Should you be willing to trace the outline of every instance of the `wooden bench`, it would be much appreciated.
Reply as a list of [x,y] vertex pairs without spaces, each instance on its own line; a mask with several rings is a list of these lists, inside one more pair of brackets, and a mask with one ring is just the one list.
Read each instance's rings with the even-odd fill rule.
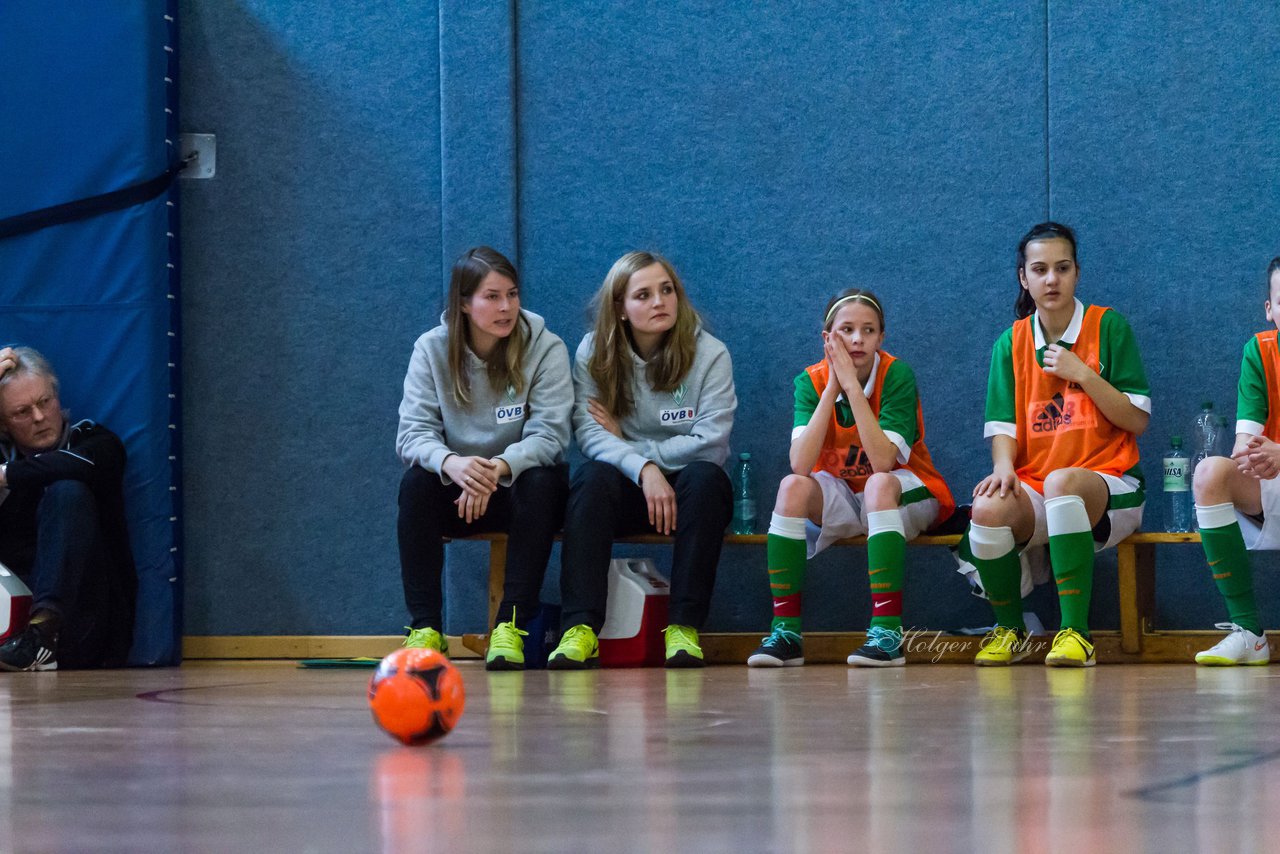
[[[1183,660],[1182,655],[1203,641],[1189,638],[1154,644],[1153,621],[1155,609],[1155,549],[1157,545],[1200,543],[1199,533],[1137,532],[1117,545],[1118,598],[1120,625],[1117,644],[1099,642],[1099,646],[1141,660]],[[503,594],[507,553],[507,535],[500,532],[459,539],[463,541],[487,541],[489,548],[489,626],[493,625]],[[760,632],[709,634],[704,636],[733,660],[745,660],[746,654],[759,642]],[[979,639],[956,637],[957,644],[943,660],[970,660]],[[960,541],[960,535],[924,536],[909,541],[908,546],[954,546]],[[859,643],[862,633],[818,633],[831,644],[851,649]],[[725,545],[763,545],[768,541],[765,534],[726,534]],[[671,537],[652,534],[621,538],[615,542],[626,544],[671,544]],[[487,634],[464,634],[464,645],[482,655],[487,648]],[[865,546],[865,536],[838,540],[833,546]],[[806,632],[806,657],[810,658],[810,634]],[[720,656],[712,656],[705,642],[709,660],[718,660]],[[1143,656],[1153,645],[1152,655]],[[1193,636],[1205,633],[1180,633]]]

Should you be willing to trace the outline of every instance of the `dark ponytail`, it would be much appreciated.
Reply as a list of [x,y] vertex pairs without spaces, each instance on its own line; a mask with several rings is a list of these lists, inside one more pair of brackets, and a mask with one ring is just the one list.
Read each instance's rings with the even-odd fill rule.
[[1029,291],[1022,286],[1021,273],[1026,263],[1026,246],[1033,241],[1055,239],[1063,239],[1071,245],[1072,260],[1078,264],[1076,236],[1070,227],[1050,221],[1034,225],[1021,240],[1017,250],[1017,264],[1015,273],[1018,283],[1018,293],[1015,302],[1015,317],[1019,319],[1029,316],[1035,311],[1035,304]]

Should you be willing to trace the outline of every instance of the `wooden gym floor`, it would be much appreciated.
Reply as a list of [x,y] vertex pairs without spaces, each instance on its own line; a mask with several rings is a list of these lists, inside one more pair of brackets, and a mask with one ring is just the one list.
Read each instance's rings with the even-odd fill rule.
[[457,730],[434,747],[401,748],[372,725],[363,695],[369,671],[301,671],[288,664],[241,663],[99,673],[0,674],[0,851],[386,851],[493,852],[926,851],[1263,851],[1280,845],[1280,812],[1269,793],[1280,789],[1280,668],[1204,669],[1186,665],[1103,666],[1084,671],[931,665],[872,671],[825,665],[770,671],[729,665],[698,671],[632,670],[487,674],[479,662],[461,662],[469,702]]

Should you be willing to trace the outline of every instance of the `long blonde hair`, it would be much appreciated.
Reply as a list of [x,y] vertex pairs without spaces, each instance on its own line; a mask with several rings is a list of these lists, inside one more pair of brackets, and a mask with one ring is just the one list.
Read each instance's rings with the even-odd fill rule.
[[646,379],[654,391],[672,391],[678,387],[693,366],[699,317],[689,300],[682,282],[669,262],[657,254],[644,251],[633,251],[619,258],[612,266],[595,298],[594,348],[587,369],[599,389],[600,402],[612,416],[622,418],[630,414],[634,406],[631,393],[633,340],[629,324],[624,322],[625,314],[623,304],[630,279],[633,274],[656,263],[661,265],[673,284],[677,298],[676,320],[647,364]]
[[[519,288],[519,278],[513,264],[504,255],[486,245],[467,250],[453,265],[445,319],[448,331],[447,347],[449,367],[453,377],[453,394],[459,406],[469,406],[471,399],[471,385],[467,354],[470,337],[470,320],[462,310],[464,302],[471,297],[488,274],[493,271],[509,279]],[[499,340],[493,352],[485,359],[488,379],[492,388],[499,393],[509,387],[519,394],[524,390],[523,361],[526,344],[531,333],[524,317],[520,315],[511,335]]]

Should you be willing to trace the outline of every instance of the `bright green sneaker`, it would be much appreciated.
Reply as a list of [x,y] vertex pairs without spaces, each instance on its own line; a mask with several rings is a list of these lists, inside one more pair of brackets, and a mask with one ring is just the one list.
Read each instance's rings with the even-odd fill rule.
[[576,670],[599,667],[598,639],[595,632],[586,624],[579,624],[566,631],[557,646],[548,659],[548,669],[559,670]]
[[665,648],[665,665],[670,668],[678,668],[703,667],[705,663],[699,643],[698,632],[690,626],[670,625],[664,630]]
[[1073,629],[1067,628],[1058,632],[1044,663],[1052,667],[1091,667],[1096,663],[1093,644],[1082,635]]
[[408,648],[422,648],[433,649],[446,655],[448,654],[448,645],[447,638],[437,630],[429,627],[417,629],[406,627],[408,634],[401,646]]
[[490,634],[486,659],[486,670],[495,671],[523,670],[525,666],[522,637],[527,636],[528,632],[518,629],[513,616],[512,621],[497,624]]
[[974,660],[976,666],[1006,666],[1026,658],[1031,651],[1027,636],[1019,630],[997,626],[986,635]]

